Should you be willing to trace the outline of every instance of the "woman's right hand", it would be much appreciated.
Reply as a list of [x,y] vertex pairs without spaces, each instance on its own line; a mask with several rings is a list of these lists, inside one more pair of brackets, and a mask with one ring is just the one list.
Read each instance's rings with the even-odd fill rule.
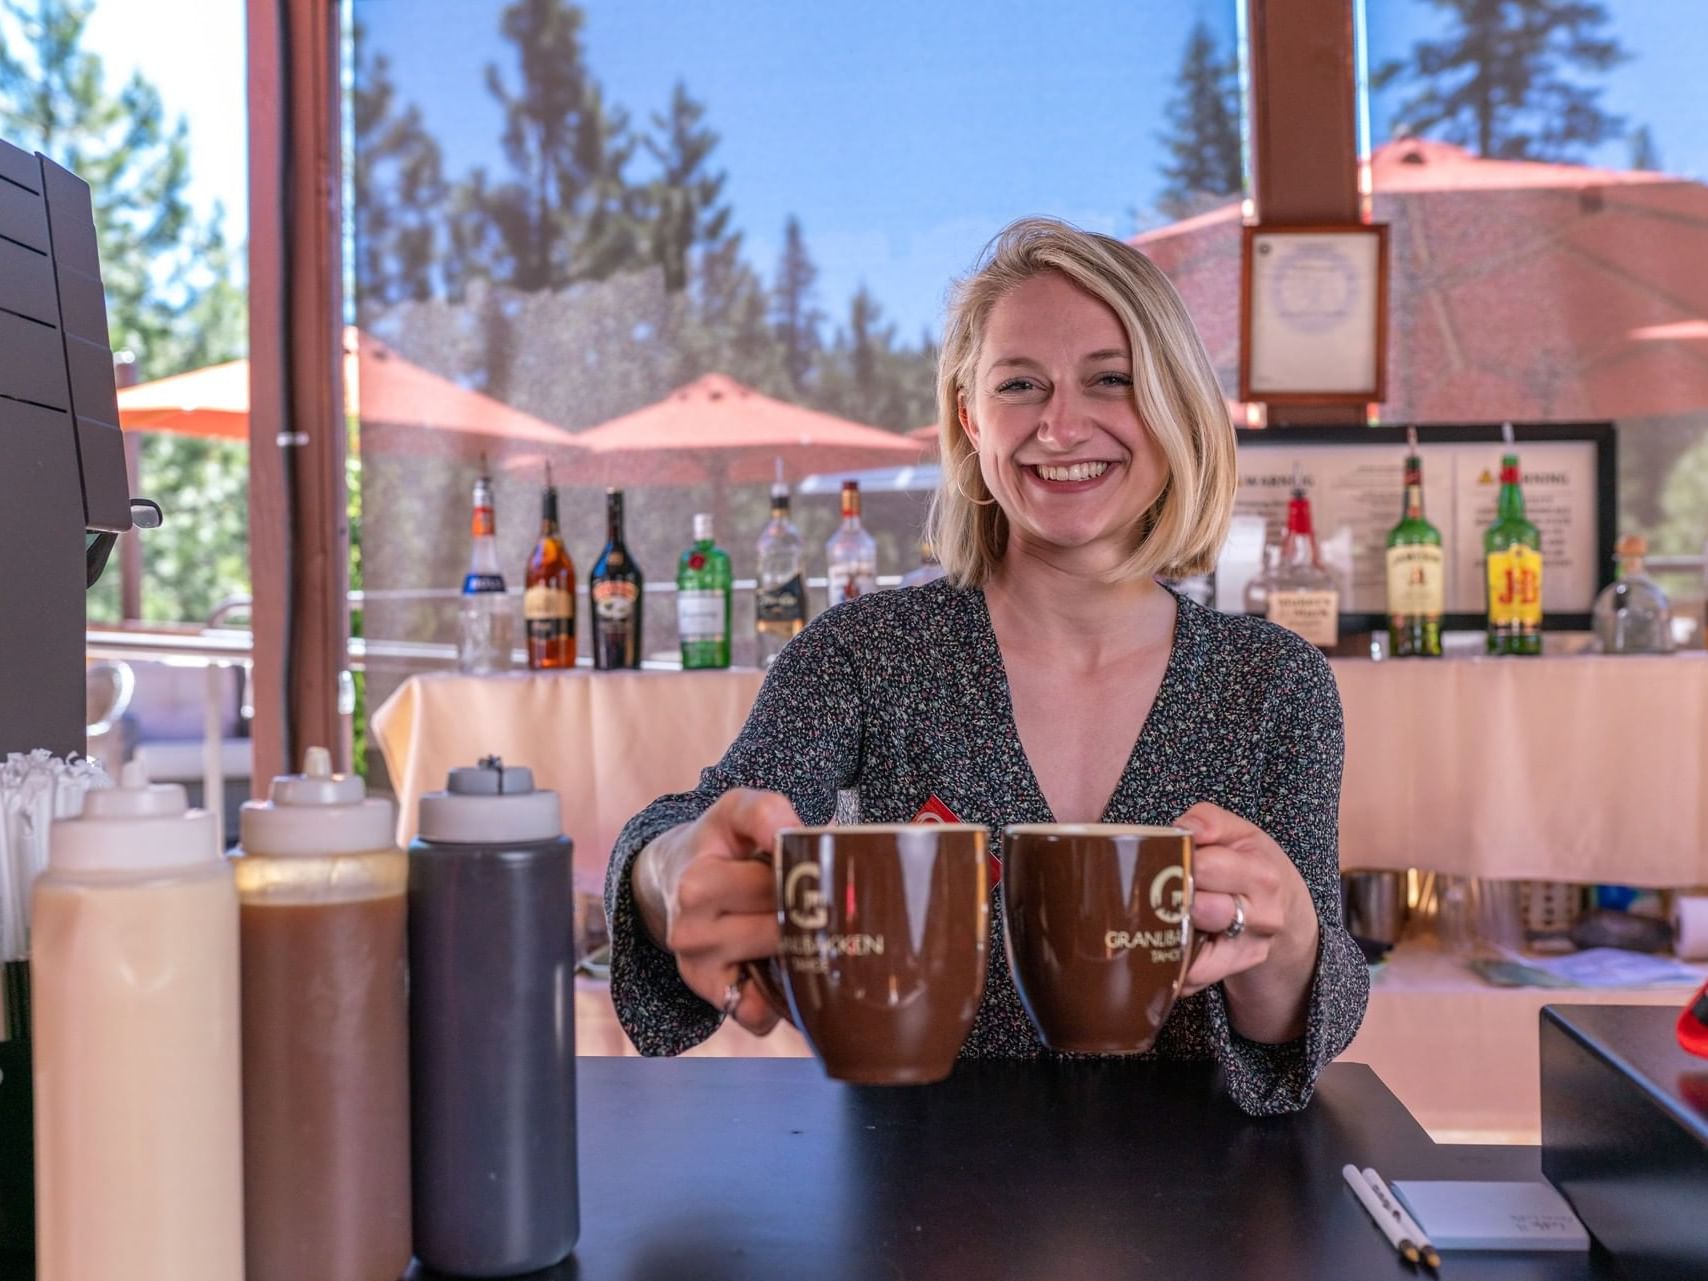
[[[683,982],[710,1004],[721,1009],[730,986],[742,978],[742,963],[774,956],[779,946],[774,869],[767,859],[779,829],[800,824],[791,803],[780,793],[739,788],[725,793],[696,821],[673,828],[653,840],[635,861],[630,880],[645,924],[655,941],[674,953]],[[754,985],[746,983],[732,1017],[747,1030],[763,1036],[775,1026],[779,1016]]]

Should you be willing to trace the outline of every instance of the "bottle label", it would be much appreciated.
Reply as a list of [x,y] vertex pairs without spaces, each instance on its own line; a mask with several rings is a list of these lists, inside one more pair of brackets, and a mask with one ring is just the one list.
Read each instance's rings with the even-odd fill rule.
[[1391,547],[1386,550],[1388,614],[1397,617],[1439,618],[1444,608],[1444,552],[1439,545],[1411,544]]
[[1293,631],[1307,641],[1322,648],[1332,648],[1338,641],[1338,591],[1271,591],[1267,600],[1267,616],[1270,621]]
[[596,618],[601,624],[626,626],[632,617],[639,593],[634,582],[619,580],[608,580],[592,584],[590,590]]
[[802,577],[798,574],[774,588],[759,590],[756,594],[756,619],[762,623],[793,623],[804,621],[805,611],[805,591]]
[[538,620],[568,621],[573,624],[574,614],[574,598],[568,590],[544,584],[537,584],[527,588],[524,594],[524,617],[531,622]]
[[471,572],[465,575],[462,587],[462,594],[476,594],[494,592],[504,592],[506,588],[502,575]]
[[726,601],[723,592],[716,590],[685,590],[678,592],[677,602],[679,637],[684,644],[699,642],[723,642],[727,636],[725,623]]
[[1488,599],[1488,621],[1491,626],[1539,628],[1542,621],[1542,556],[1538,550],[1519,544],[1513,544],[1504,550],[1489,553],[1487,557]]
[[876,588],[876,576],[868,572],[854,571],[842,566],[833,566],[828,575],[830,604],[835,605],[874,592]]

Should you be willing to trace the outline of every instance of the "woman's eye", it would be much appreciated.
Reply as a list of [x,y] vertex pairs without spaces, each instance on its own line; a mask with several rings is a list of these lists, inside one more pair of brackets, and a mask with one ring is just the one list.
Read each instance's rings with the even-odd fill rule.
[[996,390],[1000,393],[1014,391],[1029,391],[1034,389],[1036,385],[1030,378],[1017,377],[1009,379],[998,385]]
[[1128,375],[1114,372],[1108,372],[1097,376],[1098,385],[1128,387],[1132,386],[1132,380]]

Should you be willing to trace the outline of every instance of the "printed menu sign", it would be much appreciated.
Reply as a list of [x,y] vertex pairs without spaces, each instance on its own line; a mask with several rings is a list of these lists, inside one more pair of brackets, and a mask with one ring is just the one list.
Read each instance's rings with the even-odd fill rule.
[[[1289,440],[1284,429],[1275,429],[1273,443],[1241,443],[1235,527],[1265,522],[1276,538],[1283,527],[1296,464],[1309,497],[1322,562],[1341,582],[1343,613],[1385,615],[1387,578],[1386,535],[1402,514],[1404,446]],[[1525,441],[1518,445],[1527,515],[1541,532],[1545,565],[1542,606],[1546,614],[1588,612],[1599,587],[1596,440]],[[1500,442],[1425,443],[1418,450],[1423,466],[1425,515],[1444,535],[1445,608],[1449,614],[1482,614],[1485,608],[1483,533],[1494,519],[1499,489]],[[1238,613],[1245,584],[1258,568],[1249,538],[1231,538],[1217,576],[1217,607]]]

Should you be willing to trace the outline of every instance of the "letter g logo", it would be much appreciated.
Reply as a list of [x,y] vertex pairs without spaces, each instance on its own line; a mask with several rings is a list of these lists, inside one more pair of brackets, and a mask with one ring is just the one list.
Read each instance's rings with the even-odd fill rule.
[[810,931],[824,929],[829,919],[825,901],[820,889],[820,869],[817,863],[802,862],[789,869],[784,882],[784,898],[785,912],[790,923],[798,929]]
[[1160,920],[1168,924],[1179,924],[1184,918],[1183,902],[1184,896],[1184,867],[1177,865],[1161,870],[1153,880],[1149,893],[1150,905]]

